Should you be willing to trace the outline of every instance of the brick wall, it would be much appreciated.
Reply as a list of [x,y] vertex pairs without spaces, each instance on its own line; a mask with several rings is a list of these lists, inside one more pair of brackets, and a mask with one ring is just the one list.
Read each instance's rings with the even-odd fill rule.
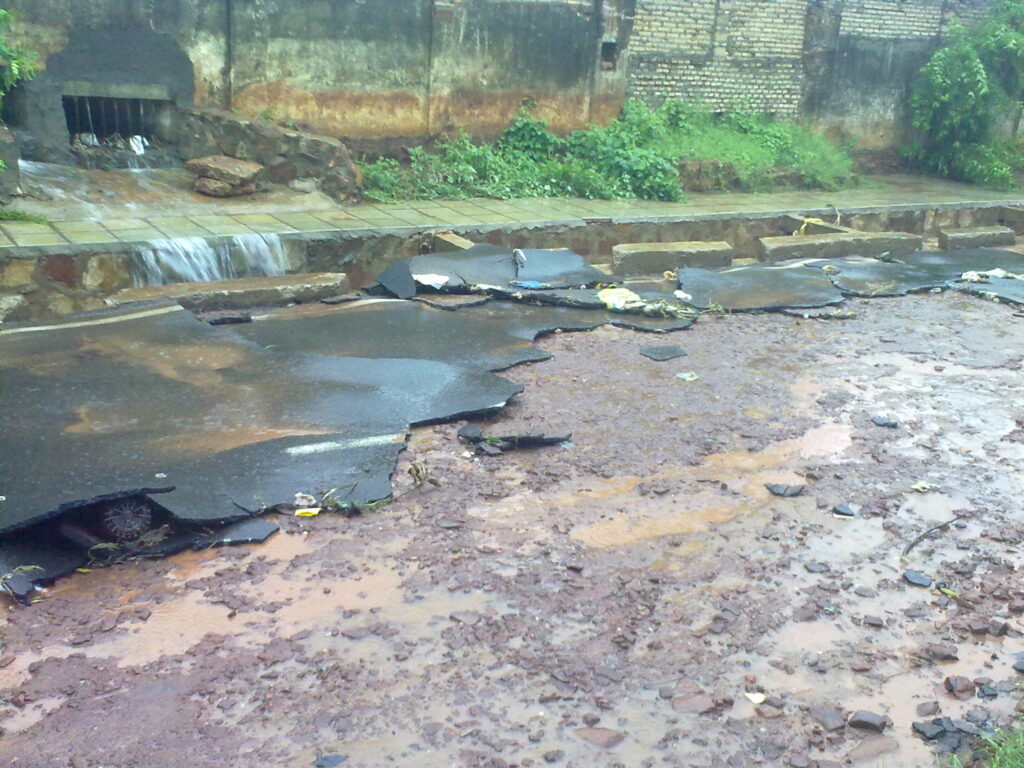
[[[718,110],[735,105],[792,117],[807,111],[807,95],[828,80],[830,86],[843,81],[842,68],[851,64],[844,53],[829,57],[829,52],[863,50],[869,56],[873,42],[881,44],[877,55],[889,57],[892,47],[920,54],[921,46],[935,46],[957,23],[974,24],[985,12],[991,0],[637,0],[633,32],[629,47],[630,65],[628,95],[653,102],[667,96],[702,102]],[[826,35],[824,56],[819,47],[823,40],[807,38],[809,25],[817,22],[825,6],[834,23]],[[901,71],[900,81],[891,83],[894,102],[905,97],[907,84]],[[827,59],[827,69],[816,65]],[[876,90],[879,83],[863,84]],[[889,112],[899,113],[898,103]]]

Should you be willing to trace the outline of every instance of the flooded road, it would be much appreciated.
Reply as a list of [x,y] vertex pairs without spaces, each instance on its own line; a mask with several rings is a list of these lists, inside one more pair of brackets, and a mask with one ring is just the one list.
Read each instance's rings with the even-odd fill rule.
[[[52,587],[44,601],[0,618],[0,750],[10,766],[305,766],[321,755],[347,755],[344,766],[596,766],[600,768],[853,765],[891,768],[932,765],[932,750],[912,732],[912,724],[943,716],[977,727],[1007,723],[1018,704],[1020,678],[1011,667],[1024,653],[1020,619],[1024,476],[1024,321],[1009,307],[953,294],[848,302],[856,318],[822,321],[772,315],[710,317],[674,337],[688,357],[659,364],[639,356],[651,336],[605,326],[591,333],[553,334],[539,343],[553,358],[504,373],[526,391],[486,429],[496,434],[573,432],[572,445],[477,458],[455,439],[457,424],[417,430],[396,472],[397,501],[359,517],[281,518],[284,530],[262,546],[200,552],[78,574]],[[908,567],[949,585],[957,599],[903,581]],[[843,725],[859,709],[879,716],[883,732]],[[950,676],[964,676],[977,690],[958,700],[943,688]],[[779,498],[764,487],[772,483],[807,486],[799,497]],[[441,483],[414,488],[408,471],[414,464]],[[903,551],[927,529],[955,518],[956,522]],[[897,421],[895,429],[875,425],[874,416]]]

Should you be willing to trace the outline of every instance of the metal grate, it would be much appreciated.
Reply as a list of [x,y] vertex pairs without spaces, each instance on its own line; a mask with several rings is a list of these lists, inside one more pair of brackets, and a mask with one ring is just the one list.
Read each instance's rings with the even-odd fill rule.
[[101,143],[116,138],[126,139],[139,135],[147,140],[152,138],[156,125],[158,109],[167,102],[142,99],[81,96],[63,96],[63,105],[68,129],[72,142],[80,135],[92,135]]

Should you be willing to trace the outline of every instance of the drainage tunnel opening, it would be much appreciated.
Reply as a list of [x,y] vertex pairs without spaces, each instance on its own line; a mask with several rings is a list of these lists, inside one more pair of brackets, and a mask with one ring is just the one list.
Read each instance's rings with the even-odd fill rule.
[[95,137],[96,142],[103,143],[115,138],[127,139],[136,136],[151,140],[156,129],[159,112],[168,102],[147,99],[80,96],[63,96],[63,106],[71,142],[75,143],[77,138],[83,136]]

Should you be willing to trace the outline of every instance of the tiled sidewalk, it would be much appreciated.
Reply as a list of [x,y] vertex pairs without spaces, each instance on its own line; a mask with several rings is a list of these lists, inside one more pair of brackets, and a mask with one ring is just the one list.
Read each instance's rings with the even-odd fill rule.
[[148,241],[178,238],[396,228],[422,228],[459,227],[610,218],[682,217],[695,215],[825,209],[834,206],[842,209],[890,206],[1009,202],[1024,205],[1019,193],[1000,193],[945,181],[902,176],[873,179],[870,185],[835,192],[799,190],[759,194],[693,194],[687,202],[667,203],[652,201],[609,201],[557,198],[549,199],[421,201],[392,205],[369,203],[334,208],[282,213],[244,213],[228,215],[140,215],[110,218],[55,221],[51,225],[22,222],[0,222],[0,247],[44,246]]

